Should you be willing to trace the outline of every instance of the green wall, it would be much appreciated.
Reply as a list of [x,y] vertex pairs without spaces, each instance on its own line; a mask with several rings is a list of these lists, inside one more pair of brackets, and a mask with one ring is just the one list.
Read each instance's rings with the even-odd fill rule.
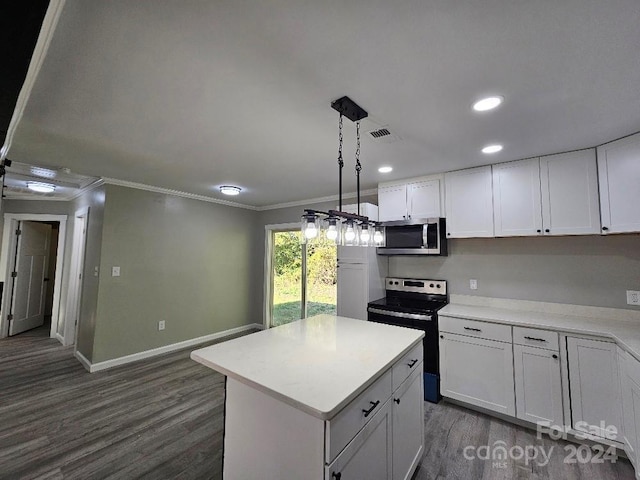
[[[107,185],[100,262],[100,271],[95,332],[91,361],[95,363],[230,329],[252,323],[261,323],[262,317],[254,293],[262,289],[262,257],[259,251],[257,212],[223,205],[117,186]],[[111,277],[112,266],[120,266],[121,276]],[[166,321],[166,330],[158,331],[158,320]]]

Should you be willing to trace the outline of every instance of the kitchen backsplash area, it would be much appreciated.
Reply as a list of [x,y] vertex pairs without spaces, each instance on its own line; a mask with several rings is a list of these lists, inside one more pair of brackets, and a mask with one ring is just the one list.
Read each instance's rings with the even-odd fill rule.
[[[640,307],[628,305],[626,301],[626,290],[640,290],[640,234],[558,237],[449,239],[449,257],[437,257],[393,256],[389,260],[389,275],[394,277],[417,278],[440,278],[448,281],[449,293],[524,300],[640,310]],[[477,290],[470,289],[470,279],[477,280]]]

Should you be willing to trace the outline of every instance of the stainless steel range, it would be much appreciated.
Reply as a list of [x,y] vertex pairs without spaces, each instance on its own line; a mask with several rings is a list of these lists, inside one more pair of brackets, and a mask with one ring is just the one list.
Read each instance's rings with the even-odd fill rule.
[[375,322],[423,330],[426,334],[423,341],[424,353],[424,378],[425,400],[436,403],[440,400],[439,387],[439,349],[437,312],[448,303],[447,282],[442,280],[386,278],[386,297],[369,303],[368,308],[368,320]]

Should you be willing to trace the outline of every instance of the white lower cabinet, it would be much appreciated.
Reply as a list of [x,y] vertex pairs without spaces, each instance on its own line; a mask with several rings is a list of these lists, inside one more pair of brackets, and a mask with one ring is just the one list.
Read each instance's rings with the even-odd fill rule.
[[[629,374],[628,365],[635,361],[625,352],[619,347],[617,347],[617,353],[619,380],[622,404],[622,421],[620,434],[624,443],[624,450],[631,462],[636,465],[637,442],[636,433],[636,424],[633,392],[635,383]],[[636,387],[640,393],[640,387]]]
[[[621,419],[620,385],[618,378],[618,371],[616,345],[610,342],[579,338],[567,337],[567,346],[571,407],[571,425],[575,430],[584,431],[596,436],[612,440],[623,441],[616,434],[620,431]],[[616,429],[616,433],[606,430],[610,426]]]
[[522,345],[514,345],[514,359],[516,406],[517,418],[532,422],[547,422],[551,425],[563,426],[563,412],[560,363],[558,352],[551,350]]
[[515,416],[514,379],[514,373],[512,343],[489,340],[444,332],[440,336],[440,356],[441,392],[442,396],[465,402],[508,415]]
[[331,465],[325,467],[325,480],[344,480],[357,479],[392,480],[392,431],[391,401],[387,401],[384,405],[367,424],[353,439]]
[[423,451],[424,428],[423,397],[423,376],[422,369],[414,372],[398,389],[394,394],[392,398],[393,434],[393,480],[409,480],[411,476],[421,459]]
[[[407,480],[411,478],[421,459],[424,449],[423,359],[421,342],[404,356],[378,380],[325,425],[325,480],[375,479],[386,480]],[[419,360],[412,369],[401,368],[408,357]],[[394,385],[400,385],[392,392]]]

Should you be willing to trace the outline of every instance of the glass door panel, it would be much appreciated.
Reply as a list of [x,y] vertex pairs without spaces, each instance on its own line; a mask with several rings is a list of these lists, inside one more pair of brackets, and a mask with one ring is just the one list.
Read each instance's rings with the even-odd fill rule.
[[306,288],[307,316],[311,316],[323,313],[335,315],[337,303],[337,248],[334,243],[324,240],[317,243],[306,245]]
[[282,325],[302,318],[303,297],[302,284],[302,262],[303,246],[300,242],[301,238],[301,231],[274,231],[273,236],[272,270],[273,292],[271,307],[271,326]]

